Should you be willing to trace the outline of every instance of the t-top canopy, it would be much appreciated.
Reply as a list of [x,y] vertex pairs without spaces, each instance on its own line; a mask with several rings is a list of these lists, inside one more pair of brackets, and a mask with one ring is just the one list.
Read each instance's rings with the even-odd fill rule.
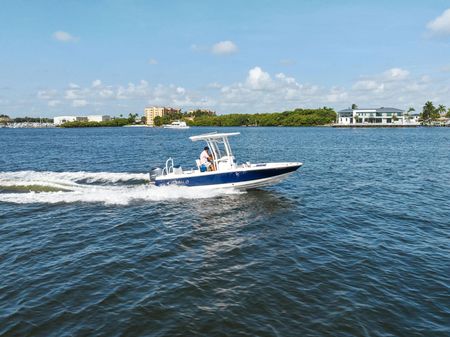
[[234,132],[230,133],[211,133],[194,136],[189,137],[192,141],[209,140],[224,138],[226,138],[230,136],[235,136],[240,134],[240,132]]

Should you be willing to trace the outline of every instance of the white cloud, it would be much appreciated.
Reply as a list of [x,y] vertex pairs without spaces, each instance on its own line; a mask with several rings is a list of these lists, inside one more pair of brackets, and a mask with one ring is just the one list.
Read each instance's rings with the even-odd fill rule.
[[270,75],[268,73],[263,71],[260,67],[255,67],[251,69],[250,68],[246,82],[251,89],[255,89],[257,90],[266,88],[270,85],[271,81]]
[[65,91],[65,95],[64,98],[68,100],[71,100],[79,98],[79,90],[75,89],[70,89]]
[[235,53],[239,50],[237,46],[234,42],[227,40],[225,41],[221,41],[217,43],[214,44],[211,49],[212,53],[219,55],[223,55]]
[[80,100],[73,100],[72,102],[72,106],[75,107],[83,107],[87,105],[88,104],[86,100],[82,99],[78,99]]
[[148,61],[148,64],[153,65],[159,64],[158,63],[158,61],[156,59],[152,58],[151,57]]
[[384,90],[384,84],[382,83],[378,83],[377,81],[373,80],[360,80],[355,83],[352,87],[352,89],[356,90],[367,91],[380,92]]
[[142,80],[137,84],[135,84],[130,82],[126,87],[122,86],[119,86],[117,90],[117,96],[115,96],[119,99],[127,99],[139,97],[144,97],[148,94],[149,86],[148,82],[144,80]]
[[207,88],[215,89],[219,89],[223,87],[222,86],[219,82],[211,82],[213,83],[209,83],[207,86]]
[[409,71],[399,68],[391,68],[383,73],[385,79],[388,80],[400,80],[404,79],[409,75]]
[[353,92],[353,97],[360,97],[361,100],[368,99],[371,97],[379,97],[385,95],[389,96],[394,92],[399,90],[403,91],[414,87],[414,82],[409,77],[411,73],[407,70],[398,67],[396,68],[391,68],[381,73],[370,76],[365,76],[353,84],[351,88]]
[[348,100],[348,93],[344,90],[346,89],[336,87],[332,87],[328,94],[326,95],[326,99],[328,103],[334,103],[343,102]]
[[439,16],[427,24],[427,28],[430,33],[434,35],[450,35],[450,9],[447,9]]
[[433,78],[428,74],[419,73],[415,74],[401,67],[387,69],[378,73],[362,76],[346,86],[322,86],[306,83],[291,75],[283,73],[272,74],[260,67],[256,66],[249,69],[248,73],[239,80],[231,83],[211,83],[196,90],[175,84],[166,85],[160,84],[152,84],[144,80],[121,85],[110,85],[94,79],[88,86],[80,86],[72,83],[65,89],[49,89],[37,91],[36,97],[41,100],[45,106],[60,107],[77,112],[80,107],[86,106],[93,109],[100,107],[107,113],[121,113],[129,111],[142,111],[146,105],[168,105],[185,109],[198,108],[209,108],[224,113],[283,111],[299,107],[312,108],[326,105],[339,109],[356,102],[360,107],[387,106],[406,108],[411,105],[419,109],[425,101],[430,100],[450,106],[450,78],[445,77]]
[[284,73],[279,73],[275,75],[276,78],[281,80],[287,83],[288,84],[295,84],[296,82],[295,78],[286,76]]
[[101,80],[97,79],[92,82],[92,86],[93,88],[97,88],[101,86],[102,84]]
[[103,98],[108,98],[113,96],[114,94],[114,90],[113,90],[109,88],[105,88],[99,91],[99,95]]
[[57,95],[57,91],[53,89],[51,90],[42,90],[38,91],[37,96],[40,99],[48,100],[53,98]]
[[51,100],[49,101],[48,102],[48,106],[53,107],[57,106],[58,105],[62,103],[58,100]]
[[214,109],[236,112],[251,112],[278,111],[301,106],[311,107],[315,100],[317,101],[319,96],[323,104],[326,93],[319,86],[299,83],[294,77],[288,76],[282,73],[277,74],[273,77],[258,66],[250,69],[247,77],[244,82],[239,82],[226,86],[222,86],[219,97],[216,98],[217,105]]
[[52,34],[52,35],[55,40],[62,42],[74,42],[78,41],[78,37],[76,37],[67,32],[63,31],[57,31]]

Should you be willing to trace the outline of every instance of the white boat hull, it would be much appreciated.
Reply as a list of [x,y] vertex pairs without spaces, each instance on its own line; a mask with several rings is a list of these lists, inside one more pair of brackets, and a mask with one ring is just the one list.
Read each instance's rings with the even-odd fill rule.
[[191,127],[187,126],[174,126],[167,125],[163,126],[163,128],[168,129],[188,129]]

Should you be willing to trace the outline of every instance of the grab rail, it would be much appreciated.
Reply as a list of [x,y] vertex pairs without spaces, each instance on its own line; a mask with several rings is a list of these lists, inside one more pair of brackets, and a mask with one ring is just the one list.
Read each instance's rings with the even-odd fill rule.
[[[174,164],[173,160],[170,156],[166,161],[165,167],[162,172],[163,175],[166,175],[173,172],[173,168]],[[170,167],[169,164],[169,163],[171,163]]]

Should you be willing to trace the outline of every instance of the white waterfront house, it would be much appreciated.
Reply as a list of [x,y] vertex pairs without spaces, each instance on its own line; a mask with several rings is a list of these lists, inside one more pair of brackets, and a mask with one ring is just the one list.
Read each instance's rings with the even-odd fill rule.
[[86,117],[89,122],[99,122],[110,121],[111,119],[112,118],[108,115],[90,115]]
[[381,126],[386,125],[419,125],[417,113],[413,115],[399,109],[387,107],[382,107],[380,108],[358,108],[352,109],[350,108],[339,111],[337,125],[372,125],[379,125]]

